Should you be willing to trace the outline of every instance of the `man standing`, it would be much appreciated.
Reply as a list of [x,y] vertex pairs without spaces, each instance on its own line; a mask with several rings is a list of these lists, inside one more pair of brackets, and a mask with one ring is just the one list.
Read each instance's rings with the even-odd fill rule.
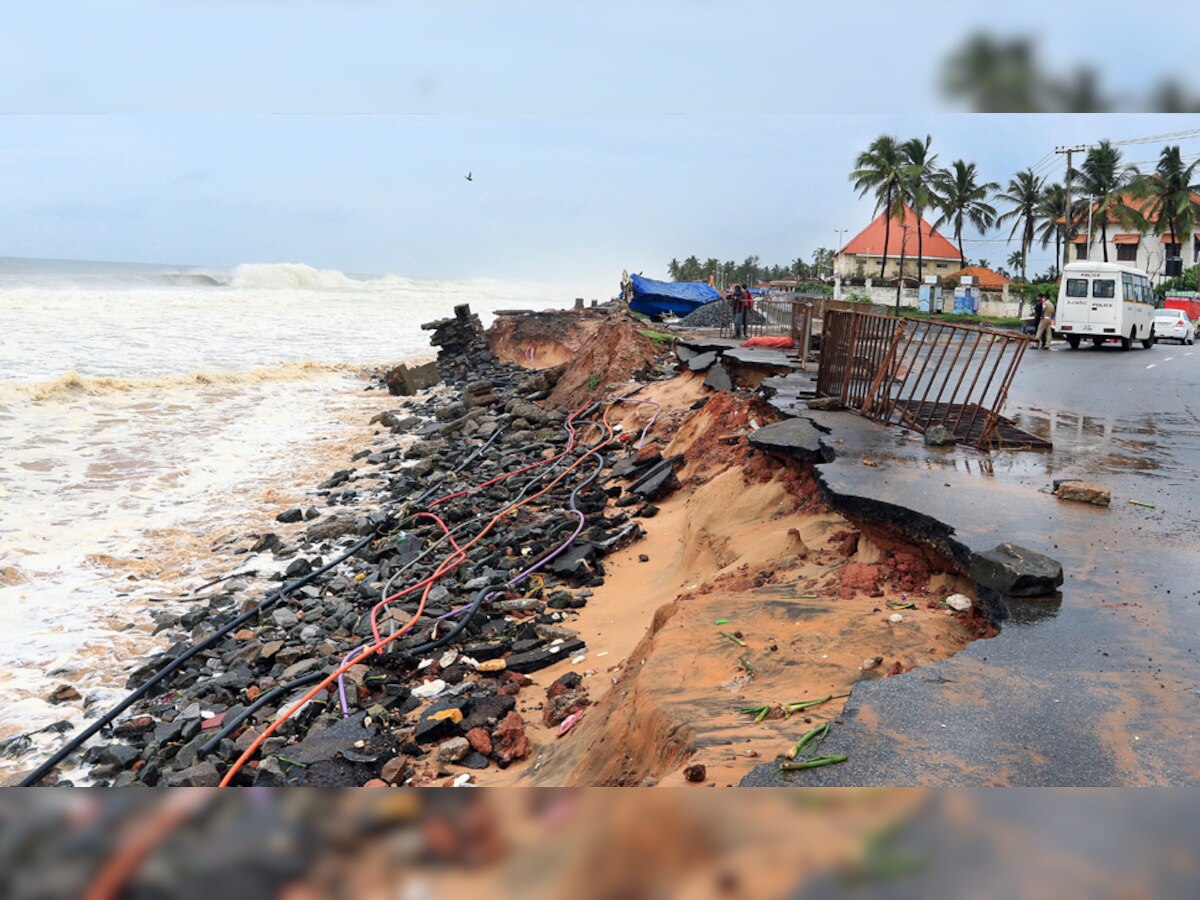
[[734,284],[729,295],[729,301],[732,308],[734,332],[735,339],[743,339],[748,337],[748,314],[753,302],[750,293],[739,284]]
[[1035,337],[1035,349],[1040,348],[1040,330],[1044,315],[1044,304],[1045,294],[1039,294],[1036,298],[1034,307],[1033,322],[1033,326]]
[[1054,321],[1056,313],[1056,307],[1050,297],[1044,295],[1041,306],[1042,316],[1035,335],[1035,341],[1042,349],[1049,350],[1052,342]]

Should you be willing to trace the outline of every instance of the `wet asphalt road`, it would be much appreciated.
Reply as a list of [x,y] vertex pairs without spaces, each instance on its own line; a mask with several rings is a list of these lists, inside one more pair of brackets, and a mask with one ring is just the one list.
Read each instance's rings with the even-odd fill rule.
[[[833,490],[886,500],[933,516],[955,527],[959,539],[976,551],[1010,540],[1059,559],[1067,575],[1060,601],[1024,601],[994,639],[977,641],[957,656],[897,677],[858,684],[822,752],[848,754],[849,762],[782,777],[771,763],[758,768],[742,783],[754,785],[1127,785],[1200,783],[1200,445],[1200,349],[1162,343],[1150,350],[1070,349],[1059,343],[1049,352],[1027,352],[1005,411],[1024,428],[1054,441],[1054,451],[980,453],[971,449],[927,449],[918,435],[876,425],[849,413],[813,413],[811,417],[832,428],[839,459],[821,469]],[[1046,493],[1052,479],[1079,477],[1111,488],[1114,503],[1107,509],[1060,501]],[[865,456],[879,462],[877,469],[861,465]],[[1153,509],[1132,505],[1130,499],[1155,504]]]

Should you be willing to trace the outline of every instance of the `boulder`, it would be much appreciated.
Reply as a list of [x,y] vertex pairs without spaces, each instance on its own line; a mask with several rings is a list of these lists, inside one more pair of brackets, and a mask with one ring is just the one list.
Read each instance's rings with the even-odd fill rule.
[[1063,569],[1060,563],[1035,551],[1010,543],[1003,543],[989,550],[973,554],[971,573],[975,581],[1002,594],[1017,597],[1043,596],[1055,593],[1064,580]]
[[943,425],[933,425],[924,432],[924,441],[927,446],[949,446],[957,443],[957,439],[953,432]]
[[216,787],[220,784],[221,776],[213,763],[208,761],[202,761],[188,768],[167,774],[165,781],[167,786],[174,787]]
[[435,363],[428,363],[420,366],[410,367],[402,364],[385,372],[384,379],[390,394],[397,396],[409,396],[436,384],[441,380]]
[[1099,506],[1109,506],[1111,502],[1111,492],[1107,489],[1094,484],[1082,481],[1063,481],[1057,484],[1056,494],[1060,500],[1065,500],[1086,503]]
[[299,507],[294,507],[283,512],[277,515],[276,520],[285,524],[298,522],[303,519],[303,512]]
[[844,406],[840,397],[817,397],[806,400],[807,407],[815,411],[829,411],[842,410]]

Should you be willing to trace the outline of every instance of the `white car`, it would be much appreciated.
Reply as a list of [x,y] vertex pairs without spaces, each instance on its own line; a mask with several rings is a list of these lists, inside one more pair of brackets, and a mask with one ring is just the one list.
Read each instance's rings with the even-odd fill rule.
[[1196,329],[1192,322],[1181,310],[1160,310],[1155,314],[1154,325],[1154,333],[1156,340],[1175,340],[1181,343],[1191,345],[1195,342]]

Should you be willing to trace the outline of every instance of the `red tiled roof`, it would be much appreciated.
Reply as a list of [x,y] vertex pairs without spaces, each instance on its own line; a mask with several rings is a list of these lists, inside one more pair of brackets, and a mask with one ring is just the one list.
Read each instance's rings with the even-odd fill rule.
[[[846,255],[883,257],[884,252],[885,221],[886,214],[881,214],[843,247],[839,253]],[[905,205],[903,220],[892,219],[887,249],[887,256],[898,258],[901,254],[901,243],[905,233],[903,225],[908,226],[903,252],[906,257],[916,259],[918,252],[917,216],[914,210]],[[957,260],[961,258],[958,249],[948,240],[929,225],[924,219],[920,219],[920,228],[923,235],[923,258]]]
[[1140,235],[1136,233],[1120,233],[1113,236],[1112,242],[1119,245],[1124,244],[1138,244],[1140,240]]
[[1011,280],[992,270],[981,266],[969,266],[943,276],[946,278],[968,276],[974,276],[980,288],[998,288],[1011,284]]
[[[1122,195],[1122,205],[1137,212],[1143,212],[1145,206],[1151,202],[1151,198],[1136,198],[1131,192],[1127,192]],[[1114,224],[1118,222],[1116,210],[1111,205],[1106,215],[1107,223]],[[1192,193],[1193,201],[1200,202],[1200,194]],[[1065,220],[1065,216],[1059,216],[1055,222],[1062,224]],[[1080,224],[1087,219],[1086,210],[1081,217]],[[1093,202],[1093,210],[1097,204]],[[1149,221],[1154,222],[1156,218]]]

